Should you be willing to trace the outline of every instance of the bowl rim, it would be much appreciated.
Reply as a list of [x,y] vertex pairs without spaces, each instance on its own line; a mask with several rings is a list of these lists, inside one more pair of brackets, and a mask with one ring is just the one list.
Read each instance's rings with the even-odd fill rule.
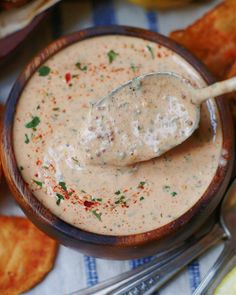
[[[3,123],[1,153],[3,170],[10,188],[16,200],[27,216],[43,230],[45,224],[49,227],[49,235],[55,236],[55,231],[66,239],[95,244],[125,247],[136,246],[159,240],[174,233],[191,220],[194,216],[211,202],[215,194],[220,188],[227,175],[231,174],[234,155],[234,146],[232,118],[227,105],[221,97],[216,99],[217,108],[219,113],[223,134],[222,148],[228,152],[225,157],[226,161],[226,166],[218,166],[216,173],[205,192],[191,208],[176,219],[158,228],[142,233],[126,235],[105,235],[86,231],[76,227],[64,221],[55,215],[38,200],[28,188],[17,166],[14,154],[12,130],[15,111],[17,103],[25,86],[32,75],[37,69],[41,65],[49,58],[61,50],[75,43],[89,38],[110,35],[121,35],[141,38],[161,45],[170,49],[179,55],[193,67],[204,80],[208,84],[213,83],[215,80],[205,67],[200,61],[184,48],[172,40],[158,33],[143,29],[125,26],[114,25],[112,26],[105,26],[88,28],[62,37],[54,41],[41,51],[23,70],[17,79],[11,91],[7,101]],[[51,233],[50,227],[53,227]]]

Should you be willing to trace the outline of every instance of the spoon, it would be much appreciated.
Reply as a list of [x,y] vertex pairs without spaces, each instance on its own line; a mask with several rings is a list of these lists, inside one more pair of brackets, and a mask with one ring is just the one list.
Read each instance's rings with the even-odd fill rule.
[[210,288],[220,275],[224,267],[227,269],[231,261],[236,255],[236,184],[236,179],[234,181],[222,204],[220,219],[220,223],[226,235],[227,240],[224,245],[224,248],[217,260],[202,282],[200,284],[193,294],[196,295],[203,295],[208,293]]
[[185,249],[177,250],[176,256],[172,256],[172,253],[168,253],[172,259],[168,260],[164,263],[159,264],[154,258],[156,265],[152,262],[136,270],[136,272],[130,275],[125,273],[117,277],[108,280],[92,287],[75,292],[71,294],[82,295],[120,295],[124,294],[147,295],[151,294],[162,286],[194,259],[202,254],[211,247],[223,239],[225,240],[224,245],[224,249],[207,276],[195,291],[194,295],[203,295],[218,277],[222,268],[236,253],[236,179],[235,179],[226,194],[222,203],[221,208],[219,221],[208,233],[196,240],[191,240],[184,245]]
[[200,115],[200,105],[206,100],[213,97],[236,90],[236,77],[225,81],[216,83],[207,87],[200,89],[193,88],[189,81],[178,75],[170,72],[161,73],[157,72],[139,76],[117,88],[101,99],[92,105],[82,136],[81,142],[86,149],[86,158],[88,163],[100,165],[126,166],[134,164],[138,162],[146,161],[159,156],[183,142],[192,135],[199,125]]

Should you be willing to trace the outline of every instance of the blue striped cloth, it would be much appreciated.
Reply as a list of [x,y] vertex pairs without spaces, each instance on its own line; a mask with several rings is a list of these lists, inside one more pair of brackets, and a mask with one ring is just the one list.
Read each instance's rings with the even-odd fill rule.
[[[11,60],[11,64],[2,71],[0,71],[0,97],[2,101],[5,101],[16,77],[20,70],[40,49],[44,47],[50,42],[63,34],[71,32],[87,27],[92,26],[118,24],[128,25],[141,27],[164,34],[168,34],[172,30],[183,27],[191,23],[211,7],[218,2],[217,0],[203,6],[197,5],[180,10],[167,12],[161,12],[149,10],[147,11],[124,0],[104,1],[93,0],[89,1],[75,1],[65,0],[54,9],[50,18],[46,20],[37,33],[29,39]],[[40,285],[26,293],[33,295],[50,295],[54,294],[61,295],[86,287],[92,286],[107,278],[135,268],[150,261],[151,257],[126,261],[108,261],[83,255],[61,246],[55,268]],[[219,252],[218,248],[214,252],[201,259],[200,263],[196,260],[188,266],[186,270],[169,284],[155,294],[166,295],[180,294],[187,295],[192,293],[198,285],[202,277],[213,263],[216,256]],[[7,201],[4,209],[4,213],[23,215],[14,203]]]

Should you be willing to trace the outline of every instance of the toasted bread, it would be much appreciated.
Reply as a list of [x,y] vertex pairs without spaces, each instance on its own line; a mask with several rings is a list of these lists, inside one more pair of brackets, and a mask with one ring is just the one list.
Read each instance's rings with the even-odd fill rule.
[[30,221],[25,218],[19,217],[14,217],[0,216],[0,295],[11,295],[20,294],[34,286],[43,279],[48,272],[52,269],[57,251],[58,246],[56,242],[37,229]]

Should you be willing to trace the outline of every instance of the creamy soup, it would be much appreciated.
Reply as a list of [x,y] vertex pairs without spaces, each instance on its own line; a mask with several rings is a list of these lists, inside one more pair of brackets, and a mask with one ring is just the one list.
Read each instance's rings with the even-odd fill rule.
[[135,77],[145,73],[169,71],[177,73],[190,81],[194,86],[201,87],[206,84],[192,67],[178,55],[168,49],[154,43],[139,38],[120,36],[104,36],[84,40],[68,47],[50,58],[32,77],[27,84],[18,102],[13,129],[14,148],[18,166],[26,183],[38,199],[56,215],[65,221],[79,228],[92,232],[110,235],[124,235],[140,233],[158,228],[176,219],[188,210],[198,201],[209,185],[219,164],[225,164],[222,160],[222,132],[214,100],[201,106],[201,117],[199,129],[187,141],[160,157],[148,161],[127,166],[106,165],[101,161],[94,164],[86,159],[88,152],[81,140],[88,114],[91,110],[91,106],[113,89]]

